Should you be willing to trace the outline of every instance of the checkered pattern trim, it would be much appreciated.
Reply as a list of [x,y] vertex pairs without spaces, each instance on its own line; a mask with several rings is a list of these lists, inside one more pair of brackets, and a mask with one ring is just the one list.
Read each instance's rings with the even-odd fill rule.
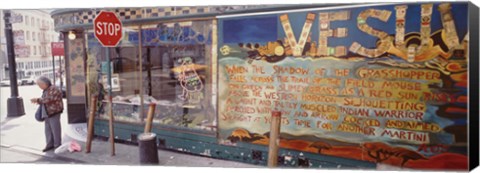
[[[141,8],[119,8],[121,9],[116,9],[114,10],[116,14],[120,17],[121,20],[127,20],[138,19],[142,18],[143,13]],[[112,9],[111,11],[113,11]]]
[[139,19],[144,18],[152,18],[161,17],[176,16],[194,14],[212,12],[217,11],[221,9],[234,9],[251,8],[255,8],[255,6],[237,6],[229,8],[222,8],[203,6],[198,6],[190,7],[187,6],[183,7],[160,7],[138,8],[127,8],[105,9],[94,9],[86,11],[76,12],[53,16],[56,27],[64,25],[83,24],[88,24],[92,23],[95,18],[101,10],[111,11],[116,13],[122,21]]

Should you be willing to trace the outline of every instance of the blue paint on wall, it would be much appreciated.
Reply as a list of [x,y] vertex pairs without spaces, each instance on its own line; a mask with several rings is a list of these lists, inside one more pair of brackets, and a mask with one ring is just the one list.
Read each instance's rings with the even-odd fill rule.
[[265,42],[277,40],[277,16],[267,16],[269,17],[248,18],[229,20],[223,22],[223,30],[230,31],[227,33],[237,33],[235,34],[223,34],[223,43],[247,43],[251,42],[260,43],[265,43]]

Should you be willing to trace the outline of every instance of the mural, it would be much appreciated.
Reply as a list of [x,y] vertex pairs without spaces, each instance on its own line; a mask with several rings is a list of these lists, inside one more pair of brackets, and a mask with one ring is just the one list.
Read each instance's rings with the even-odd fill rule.
[[70,78],[70,86],[71,86],[69,91],[71,96],[84,96],[85,94],[85,84],[86,82],[84,68],[84,48],[83,44],[84,40],[79,38],[78,39],[72,40],[68,40],[68,47],[69,57],[68,55],[70,67],[68,68],[69,72],[68,74],[69,74],[68,78]]
[[438,3],[379,6],[265,15],[221,19],[219,23],[219,81],[218,114],[220,143],[232,146],[239,141],[268,146],[270,115],[271,110],[282,111],[282,121],[280,146],[284,148],[416,169],[446,169],[467,170],[467,51],[468,34],[466,17],[468,9],[466,3]]

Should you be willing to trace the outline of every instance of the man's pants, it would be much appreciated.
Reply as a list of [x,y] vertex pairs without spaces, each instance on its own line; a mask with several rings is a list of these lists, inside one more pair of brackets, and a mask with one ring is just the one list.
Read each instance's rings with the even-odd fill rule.
[[59,147],[61,144],[61,132],[60,115],[62,114],[56,114],[52,116],[45,119],[45,133],[47,145],[45,146],[50,147]]

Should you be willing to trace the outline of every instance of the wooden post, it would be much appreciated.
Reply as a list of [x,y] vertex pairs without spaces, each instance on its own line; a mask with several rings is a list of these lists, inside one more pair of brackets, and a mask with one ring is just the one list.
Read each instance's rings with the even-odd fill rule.
[[90,153],[91,149],[92,140],[94,133],[94,123],[96,108],[97,102],[97,98],[95,97],[91,97],[90,108],[88,123],[88,132],[87,137],[86,148],[85,152],[88,153]]
[[115,150],[114,135],[113,118],[113,110],[112,97],[110,94],[109,99],[109,106],[110,104],[109,113],[109,127],[110,135],[109,133],[110,138],[109,139],[111,146],[111,156],[115,156]]
[[279,145],[279,138],[281,122],[281,112],[279,111],[272,111],[270,134],[269,144],[268,159],[268,167],[272,168],[277,166],[278,155]]
[[156,104],[155,103],[151,103],[149,106],[148,115],[147,114],[147,119],[144,131],[144,133],[148,133],[151,132],[153,119],[156,107]]

